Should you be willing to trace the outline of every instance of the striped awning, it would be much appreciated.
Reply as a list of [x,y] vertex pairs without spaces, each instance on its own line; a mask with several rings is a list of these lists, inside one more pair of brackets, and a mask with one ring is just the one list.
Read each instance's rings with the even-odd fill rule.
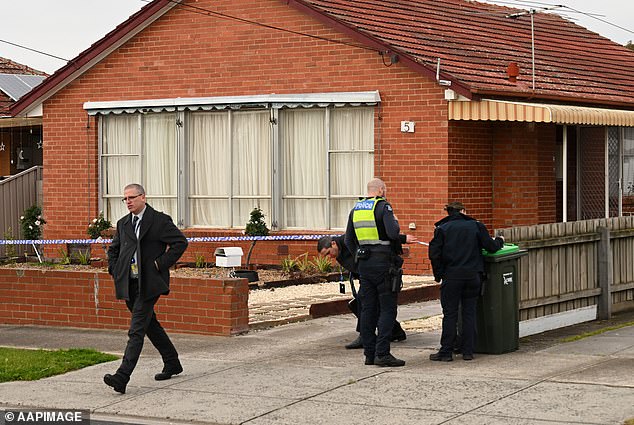
[[450,120],[476,120],[530,122],[537,122],[562,124],[581,125],[616,126],[634,127],[634,111],[574,106],[516,102],[492,100],[482,100],[480,101],[452,101],[448,102]]

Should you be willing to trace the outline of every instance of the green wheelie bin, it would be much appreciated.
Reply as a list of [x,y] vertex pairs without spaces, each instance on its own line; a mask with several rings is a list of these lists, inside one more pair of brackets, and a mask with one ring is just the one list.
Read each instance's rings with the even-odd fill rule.
[[496,253],[483,252],[485,264],[486,279],[483,283],[482,293],[478,300],[476,322],[476,338],[475,353],[499,354],[518,350],[519,343],[519,258],[528,253],[524,250],[519,250],[518,245],[506,244]]

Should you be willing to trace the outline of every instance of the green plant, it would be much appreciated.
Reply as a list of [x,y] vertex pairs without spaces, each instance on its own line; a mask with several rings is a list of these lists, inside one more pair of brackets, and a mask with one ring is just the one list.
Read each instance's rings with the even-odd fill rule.
[[90,256],[91,258],[90,250],[80,250],[82,249],[78,250],[76,254],[76,258],[79,264],[83,265],[87,265],[90,264]]
[[58,249],[58,254],[60,258],[60,264],[65,265],[67,265],[71,263],[71,259],[69,255],[65,249],[61,247],[59,248]]
[[112,227],[112,223],[104,217],[102,210],[98,216],[98,217],[92,220],[87,229],[87,233],[92,239],[96,239],[102,236],[103,231],[110,229]]
[[[247,223],[245,229],[245,234],[249,236],[266,236],[269,234],[269,230],[264,220],[264,215],[259,207],[255,207],[250,214],[250,219]],[[248,252],[246,260],[247,269],[250,263],[251,255],[257,241],[258,240],[253,240]]]
[[199,253],[195,254],[195,267],[198,268],[203,268],[207,267],[207,263],[205,258],[203,254]]
[[316,270],[321,273],[330,273],[333,269],[333,265],[329,256],[318,256],[313,258],[313,263],[314,265]]
[[297,266],[297,268],[301,275],[302,275],[313,272],[315,270],[315,266],[308,258],[308,253],[304,253],[300,255],[295,259]]
[[290,274],[296,271],[297,271],[297,263],[295,259],[293,259],[289,254],[288,256],[282,259],[281,262],[281,268],[284,273]]
[[[5,245],[5,256],[8,257],[16,257],[17,255],[17,251],[15,245],[10,244],[6,244],[8,245]],[[12,227],[10,227],[4,232],[3,237],[6,240],[14,240],[15,238],[13,234],[13,232]]]
[[21,229],[23,238],[27,240],[36,240],[41,238],[43,225],[47,223],[42,216],[42,212],[40,206],[34,205],[25,210],[23,214],[20,218]]

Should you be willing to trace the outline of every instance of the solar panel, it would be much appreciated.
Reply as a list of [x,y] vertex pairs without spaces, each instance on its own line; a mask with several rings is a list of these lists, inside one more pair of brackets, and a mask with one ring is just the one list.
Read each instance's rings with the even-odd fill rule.
[[9,74],[0,74],[0,90],[6,94],[15,101],[19,99],[33,88],[43,81],[47,77],[35,75]]

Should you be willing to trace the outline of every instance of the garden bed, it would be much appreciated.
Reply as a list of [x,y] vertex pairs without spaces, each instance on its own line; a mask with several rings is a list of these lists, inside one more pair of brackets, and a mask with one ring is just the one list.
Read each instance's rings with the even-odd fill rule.
[[[272,288],[335,281],[340,279],[340,273],[299,273],[295,272],[291,273],[285,272],[278,268],[268,267],[257,269],[259,280],[254,282],[249,282],[249,289]],[[23,256],[20,261],[16,262],[11,261],[0,265],[3,268],[46,270],[91,271],[103,271],[107,273],[107,263],[103,260],[94,261],[89,265],[49,263],[51,262],[40,263],[30,257],[26,263]],[[219,267],[195,267],[191,265],[179,263],[179,267],[171,271],[171,277],[209,278],[216,279],[227,279],[232,269]]]

